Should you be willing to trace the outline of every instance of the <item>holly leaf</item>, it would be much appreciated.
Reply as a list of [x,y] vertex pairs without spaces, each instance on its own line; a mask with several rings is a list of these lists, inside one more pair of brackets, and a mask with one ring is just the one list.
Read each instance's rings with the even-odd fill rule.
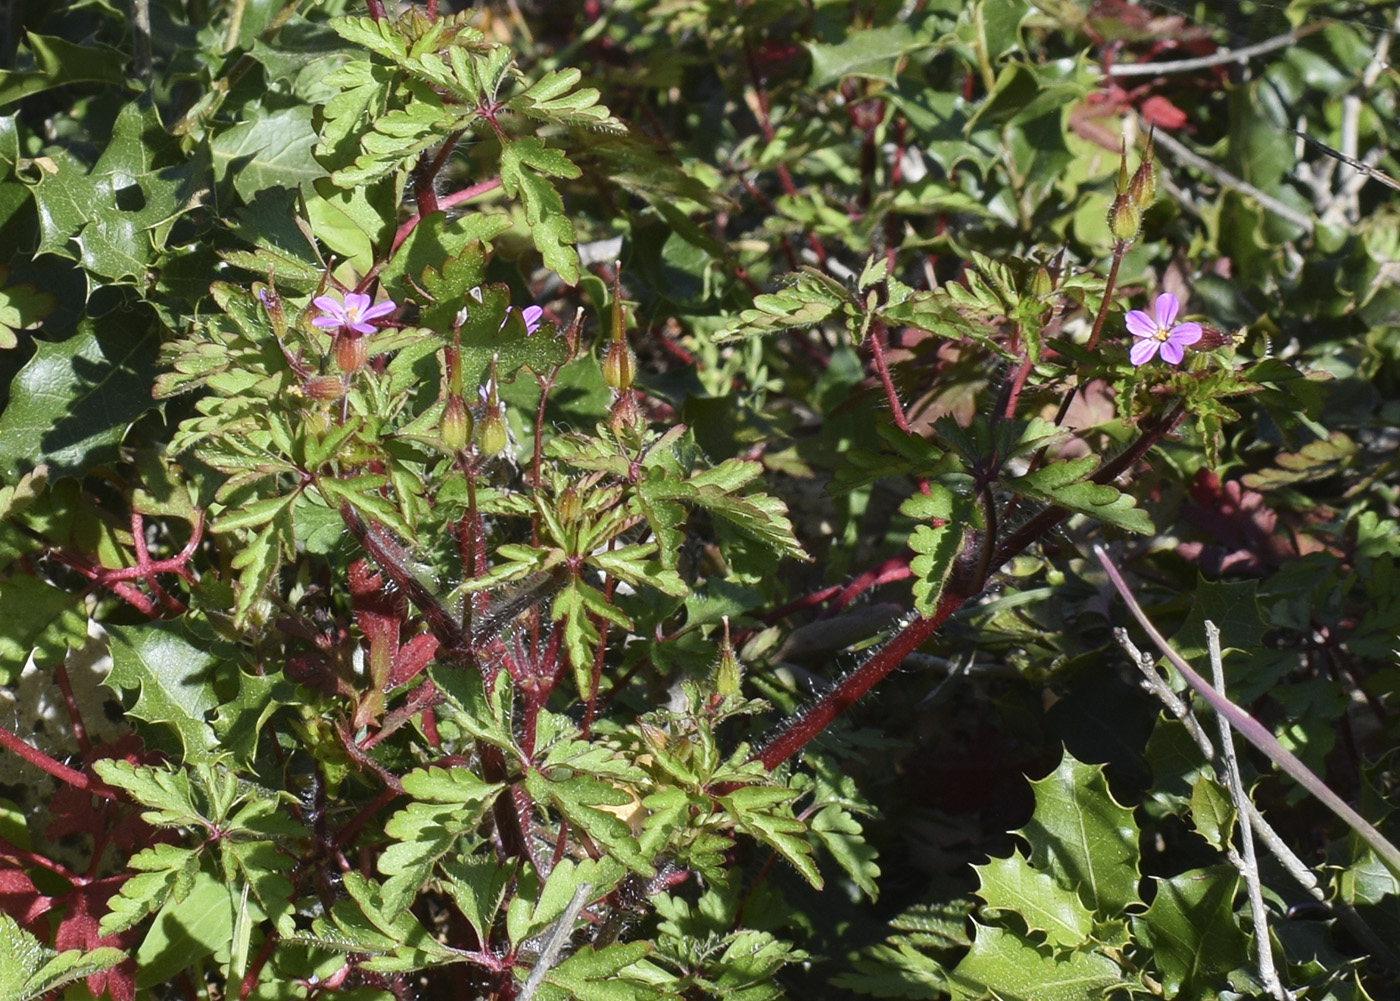
[[1129,979],[1112,959],[1096,951],[1086,950],[1053,953],[1036,947],[1016,934],[996,927],[977,924],[972,949],[948,975],[947,987],[954,1001],[972,1001],[990,996],[1006,1001],[1100,1001],[1115,987],[1138,987],[1136,978]]
[[32,652],[40,664],[60,663],[69,647],[81,647],[87,638],[87,619],[82,610],[82,596],[64,591],[28,575],[21,574],[0,583],[0,594],[6,614],[0,621],[0,683],[7,682],[18,676]]
[[54,309],[57,302],[52,294],[38,291],[31,283],[22,283],[11,286],[6,285],[10,268],[0,266],[0,349],[9,349],[17,346],[16,330],[36,328]]
[[99,320],[84,319],[75,335],[62,342],[38,341],[34,355],[16,374],[10,386],[8,403],[0,417],[0,477],[11,481],[41,463],[49,465],[50,479],[83,475],[96,466],[116,460],[118,447],[131,424],[152,406],[151,387],[155,379],[159,339],[153,325],[136,326],[112,314]]
[[1138,902],[1139,832],[1131,810],[1117,804],[1110,793],[1101,766],[1083,764],[1065,752],[1057,769],[1045,778],[1031,782],[1037,803],[1031,821],[1017,832],[1031,845],[1031,864],[1054,879],[1058,884],[1076,893],[1099,921],[1118,917],[1126,906]]
[[989,908],[1013,912],[1021,916],[1029,930],[1044,932],[1048,943],[1053,946],[1074,948],[1085,944],[1089,939],[1095,918],[1075,891],[1057,882],[1046,873],[1035,870],[1017,850],[1009,858],[994,858],[984,865],[974,866],[982,883],[978,892]]
[[170,624],[153,624],[139,627],[109,625],[113,665],[105,683],[121,696],[125,690],[138,692],[136,700],[127,711],[130,716],[154,724],[160,724],[174,731],[183,749],[181,760],[190,763],[209,761],[220,751],[219,738],[206,719],[220,706],[208,673],[218,659],[206,650],[189,642]]
[[1165,998],[1180,996],[1211,1001],[1218,996],[1224,974],[1251,963],[1249,940],[1240,927],[1234,913],[1234,899],[1241,878],[1234,866],[1220,865],[1185,873],[1167,880],[1156,879],[1157,893],[1146,913],[1131,920],[1136,938],[1151,948]]

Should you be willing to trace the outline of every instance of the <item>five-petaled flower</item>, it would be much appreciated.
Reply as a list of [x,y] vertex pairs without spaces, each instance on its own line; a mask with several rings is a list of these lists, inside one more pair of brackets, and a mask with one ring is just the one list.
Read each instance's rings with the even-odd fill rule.
[[372,334],[376,328],[369,321],[383,317],[394,311],[396,304],[389,300],[373,305],[370,296],[357,292],[346,292],[342,302],[328,295],[319,296],[313,300],[313,305],[323,313],[312,320],[312,325],[323,328],[342,328],[361,335]]
[[1130,351],[1130,359],[1135,366],[1143,365],[1160,352],[1161,359],[1172,365],[1180,364],[1184,356],[1184,348],[1199,341],[1203,334],[1202,326],[1194,321],[1173,325],[1180,308],[1179,300],[1172,293],[1163,293],[1157,297],[1154,306],[1155,319],[1142,310],[1133,310],[1126,317],[1127,330],[1137,339]]

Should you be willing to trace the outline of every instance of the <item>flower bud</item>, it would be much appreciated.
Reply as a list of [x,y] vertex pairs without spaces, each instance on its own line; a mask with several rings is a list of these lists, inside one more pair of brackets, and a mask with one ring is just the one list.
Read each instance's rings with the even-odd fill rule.
[[1029,295],[1037,299],[1044,299],[1054,291],[1054,282],[1048,269],[1043,265],[1039,265],[1031,274],[1027,290]]
[[1144,211],[1150,207],[1155,199],[1156,187],[1156,174],[1154,162],[1149,157],[1144,159],[1133,176],[1128,187],[1128,195],[1138,209]]
[[473,418],[460,395],[454,394],[448,397],[440,422],[440,435],[445,445],[454,451],[461,451],[471,439],[473,428]]
[[344,396],[345,388],[342,378],[338,376],[318,376],[307,379],[302,388],[309,398],[322,402],[333,402]]
[[635,370],[635,358],[630,348],[624,340],[615,340],[610,343],[602,365],[602,374],[607,385],[617,392],[625,392],[631,389]]
[[556,505],[556,511],[561,522],[567,525],[576,523],[580,518],[582,511],[582,503],[577,490],[572,486],[568,486],[561,492]]
[[1131,243],[1136,237],[1141,223],[1141,211],[1125,192],[1116,197],[1109,211],[1107,219],[1110,232],[1114,239],[1120,243]]
[[642,420],[642,416],[634,395],[630,390],[620,394],[610,410],[609,417],[609,426],[615,435],[621,436],[629,432],[635,431]]
[[364,335],[345,328],[339,328],[334,337],[334,351],[336,362],[341,371],[350,374],[363,369],[367,360],[367,352]]
[[488,404],[477,428],[477,445],[481,454],[486,457],[492,457],[504,451],[509,441],[509,433],[502,406]]
[[739,696],[742,677],[742,670],[730,640],[728,616],[724,620],[724,638],[721,646],[720,659],[715,672],[715,693],[723,697]]

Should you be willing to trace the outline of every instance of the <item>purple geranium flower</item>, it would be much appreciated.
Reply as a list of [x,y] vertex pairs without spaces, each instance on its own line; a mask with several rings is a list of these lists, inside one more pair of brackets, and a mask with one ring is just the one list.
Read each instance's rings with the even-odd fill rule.
[[533,334],[540,324],[543,316],[543,309],[535,304],[524,308],[521,312],[526,328],[527,334]]
[[1177,297],[1169,292],[1157,296],[1154,306],[1155,320],[1142,310],[1133,310],[1126,317],[1127,330],[1137,339],[1130,351],[1130,359],[1135,366],[1142,366],[1160,352],[1161,359],[1172,365],[1180,364],[1184,356],[1184,348],[1199,341],[1203,334],[1201,324],[1190,322],[1172,325],[1181,306]]
[[370,296],[357,292],[346,292],[342,302],[328,295],[320,296],[313,300],[313,305],[323,312],[311,321],[314,326],[324,328],[343,328],[361,335],[372,334],[376,329],[369,321],[385,316],[394,311],[396,304],[389,300],[373,305]]

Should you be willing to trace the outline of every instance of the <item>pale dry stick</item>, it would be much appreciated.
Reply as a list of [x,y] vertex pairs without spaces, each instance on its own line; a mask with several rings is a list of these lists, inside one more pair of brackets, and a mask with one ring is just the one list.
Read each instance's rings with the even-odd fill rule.
[[[1231,845],[1227,855],[1245,879],[1255,937],[1260,978],[1266,991],[1279,1001],[1290,1001],[1292,995],[1281,985],[1273,959],[1267,912],[1264,905],[1249,808],[1251,801],[1244,788],[1229,722],[1223,715],[1217,714],[1227,788],[1236,807],[1241,847],[1238,854]],[[1224,698],[1226,694],[1219,630],[1212,620],[1206,620],[1204,625],[1214,688]]]
[[591,886],[587,881],[579,884],[564,911],[550,928],[539,956],[517,997],[518,1001],[531,1001],[549,970],[555,965],[561,951],[571,936],[574,922],[589,897]]
[[1150,654],[1139,650],[1129,637],[1126,629],[1119,627],[1114,629],[1115,640],[1123,647],[1143,675],[1143,687],[1158,698],[1183,725],[1198,747],[1207,761],[1213,761],[1215,754],[1213,745],[1188,705],[1173,691],[1155,670],[1154,661]]
[[1114,586],[1136,619],[1156,645],[1191,686],[1248,741],[1351,828],[1376,854],[1380,860],[1393,874],[1400,876],[1400,850],[1334,792],[1298,758],[1282,746],[1268,730],[1250,715],[1219,694],[1175,651],[1147,617],[1103,548],[1095,545],[1094,552]]
[[1160,131],[1155,134],[1155,144],[1160,149],[1164,149],[1180,162],[1205,174],[1220,184],[1253,198],[1262,207],[1311,233],[1315,225],[1314,220],[1195,153],[1169,134]]
[[1326,26],[1328,22],[1317,22],[1296,30],[1255,44],[1234,49],[1222,49],[1208,56],[1161,62],[1116,64],[1109,68],[1108,75],[1114,78],[1163,75],[1172,73],[1189,72],[1232,63],[1243,63],[1256,56],[1287,47],[1304,37]]
[[[1390,969],[1400,970],[1400,956],[1377,935],[1350,903],[1340,898],[1329,902],[1315,874],[1284,841],[1251,800],[1245,801],[1253,831],[1288,874],[1308,895],[1331,910],[1354,937],[1371,955]],[[1114,629],[1115,638],[1144,675],[1143,687],[1157,696],[1182,723],[1208,762],[1215,760],[1213,745],[1189,706],[1157,674],[1151,655],[1138,649],[1127,636],[1126,629]]]

